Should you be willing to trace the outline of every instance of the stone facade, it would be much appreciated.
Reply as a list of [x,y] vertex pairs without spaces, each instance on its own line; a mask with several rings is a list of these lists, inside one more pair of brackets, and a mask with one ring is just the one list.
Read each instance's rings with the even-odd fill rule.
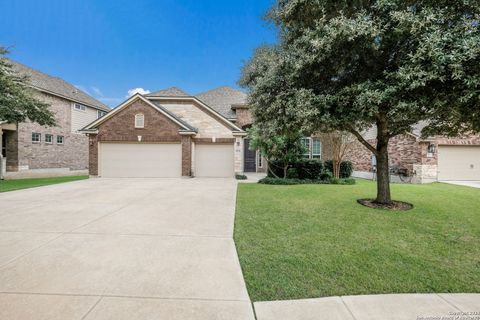
[[[71,112],[72,102],[63,98],[40,92],[34,94],[40,99],[50,104],[50,109],[54,112],[57,123],[56,127],[47,127],[41,126],[35,123],[27,122],[18,124],[17,131],[7,132],[7,171],[19,171],[39,169],[55,169],[86,170],[88,167],[88,139],[85,135],[77,133],[72,133],[71,126]],[[32,133],[37,133],[41,134],[41,141],[38,143],[32,143]],[[53,143],[46,143],[45,138],[47,134],[53,135]],[[63,136],[64,140],[63,144],[57,144],[57,136]]]

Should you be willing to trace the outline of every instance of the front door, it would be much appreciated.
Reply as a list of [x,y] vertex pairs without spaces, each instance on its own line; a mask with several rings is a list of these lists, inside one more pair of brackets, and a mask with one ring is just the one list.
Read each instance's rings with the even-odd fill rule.
[[247,172],[256,172],[256,150],[250,150],[249,146],[250,144],[250,140],[248,139],[244,139],[244,171]]

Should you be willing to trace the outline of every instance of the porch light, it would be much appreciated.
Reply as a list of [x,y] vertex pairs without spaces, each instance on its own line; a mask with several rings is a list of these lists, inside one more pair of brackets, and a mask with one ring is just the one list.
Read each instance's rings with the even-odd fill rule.
[[431,142],[428,146],[427,151],[430,154],[435,154],[436,152],[436,145],[432,143]]
[[138,142],[141,142],[142,140],[142,136],[137,136],[138,140]]

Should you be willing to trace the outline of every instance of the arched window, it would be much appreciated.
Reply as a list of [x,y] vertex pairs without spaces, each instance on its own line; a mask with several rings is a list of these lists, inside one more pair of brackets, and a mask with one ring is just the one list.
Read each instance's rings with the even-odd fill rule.
[[135,117],[135,128],[144,128],[145,121],[144,120],[144,115],[142,114],[136,114]]

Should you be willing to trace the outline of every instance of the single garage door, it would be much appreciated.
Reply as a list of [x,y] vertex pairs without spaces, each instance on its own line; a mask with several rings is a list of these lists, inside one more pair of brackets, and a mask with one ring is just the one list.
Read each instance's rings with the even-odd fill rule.
[[200,177],[234,177],[234,149],[233,144],[196,144],[194,152],[195,156],[195,176]]
[[132,143],[101,143],[99,153],[99,175],[103,177],[119,177],[148,178],[177,177],[181,177],[181,144],[154,144]]
[[440,146],[438,150],[438,179],[446,181],[451,180],[480,180],[480,146]]

